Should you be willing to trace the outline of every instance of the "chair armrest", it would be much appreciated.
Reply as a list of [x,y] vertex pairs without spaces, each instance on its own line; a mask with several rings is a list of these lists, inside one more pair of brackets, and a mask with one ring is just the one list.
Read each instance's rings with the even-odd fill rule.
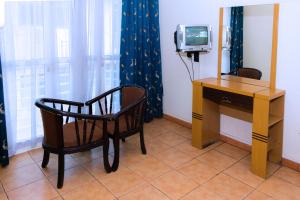
[[117,91],[122,89],[124,87],[122,86],[115,88],[108,91],[90,100],[86,102],[85,101],[85,105],[89,106],[90,105],[91,105],[96,102],[109,95]]
[[80,102],[71,101],[56,99],[46,98],[43,98],[39,99],[35,102],[41,101],[39,102],[51,103],[55,103],[68,105],[77,106],[83,107],[84,105],[84,103]]
[[126,107],[122,109],[117,113],[116,112],[113,116],[113,119],[115,119],[119,117],[125,113],[133,109],[140,104],[145,102],[146,101],[146,97],[141,98],[139,101],[138,101],[134,103],[129,105]]

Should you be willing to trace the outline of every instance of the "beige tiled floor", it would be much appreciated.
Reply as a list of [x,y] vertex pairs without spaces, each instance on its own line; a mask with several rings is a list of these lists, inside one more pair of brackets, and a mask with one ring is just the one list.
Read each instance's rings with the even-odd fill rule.
[[[300,199],[300,173],[275,164],[269,164],[270,177],[266,180],[256,176],[250,172],[250,154],[236,147],[220,142],[201,150],[191,147],[191,130],[172,123],[162,118],[145,125],[145,138],[148,155],[141,155],[138,135],[133,136],[124,143],[121,143],[121,153],[120,166],[118,172],[107,174],[104,169],[102,158],[102,149],[98,148],[91,151],[66,156],[65,180],[63,189],[56,189],[57,171],[57,159],[56,155],[51,155],[49,164],[46,169],[40,169],[43,153],[42,149],[37,149],[13,157],[10,161],[10,165],[6,168],[0,168],[0,200],[5,199],[47,199],[51,200],[68,199],[72,200],[83,199],[89,199],[154,200],[179,199],[186,200],[211,199],[215,200],[222,199],[245,199],[252,200],[275,199]],[[110,150],[110,161],[114,151]]]

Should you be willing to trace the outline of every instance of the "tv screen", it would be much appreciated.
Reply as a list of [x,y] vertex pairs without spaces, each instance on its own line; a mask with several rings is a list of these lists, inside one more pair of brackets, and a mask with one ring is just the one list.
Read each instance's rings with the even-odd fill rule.
[[186,27],[185,33],[185,37],[186,45],[189,46],[206,45],[208,44],[208,28],[205,26],[189,26],[191,27]]

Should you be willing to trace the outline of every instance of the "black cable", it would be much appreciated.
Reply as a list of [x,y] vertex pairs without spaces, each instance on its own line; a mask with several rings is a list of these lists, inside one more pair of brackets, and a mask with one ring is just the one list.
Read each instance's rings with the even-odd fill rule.
[[194,73],[195,75],[194,71],[194,67],[193,58],[191,56],[190,61],[191,59],[192,70],[192,74],[193,80],[195,80],[194,77]]
[[193,81],[193,79],[192,79],[190,71],[186,63],[179,52],[178,53],[178,54],[185,66],[189,74],[190,80],[192,83]]

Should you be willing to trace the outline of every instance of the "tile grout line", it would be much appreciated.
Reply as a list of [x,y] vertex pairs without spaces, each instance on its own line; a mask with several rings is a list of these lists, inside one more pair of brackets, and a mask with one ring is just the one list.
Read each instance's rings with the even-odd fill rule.
[[[44,178],[46,178],[47,181],[53,189],[57,192],[59,198],[60,196],[63,200],[64,199],[62,195],[60,194],[59,189],[58,190],[56,186],[55,185],[54,187],[50,180],[50,177],[53,175],[49,176],[46,176],[46,175],[42,169],[42,168],[39,167],[39,165],[38,161],[36,161],[34,160],[35,163],[39,169],[43,174]],[[56,197],[52,199],[58,198]],[[50,158],[49,159],[50,161]]]
[[8,197],[8,193],[4,187],[3,188],[3,184],[1,180],[0,182],[2,187],[5,195],[7,198],[8,200],[9,198]]
[[[98,181],[97,177],[94,176],[88,169],[83,166],[82,166],[85,171],[87,171],[87,173],[91,175],[96,181],[97,182],[101,185],[106,189],[108,190],[106,191],[108,191],[112,194],[114,198],[118,199],[118,197],[108,188],[99,180]],[[109,173],[115,173],[113,171]]]

